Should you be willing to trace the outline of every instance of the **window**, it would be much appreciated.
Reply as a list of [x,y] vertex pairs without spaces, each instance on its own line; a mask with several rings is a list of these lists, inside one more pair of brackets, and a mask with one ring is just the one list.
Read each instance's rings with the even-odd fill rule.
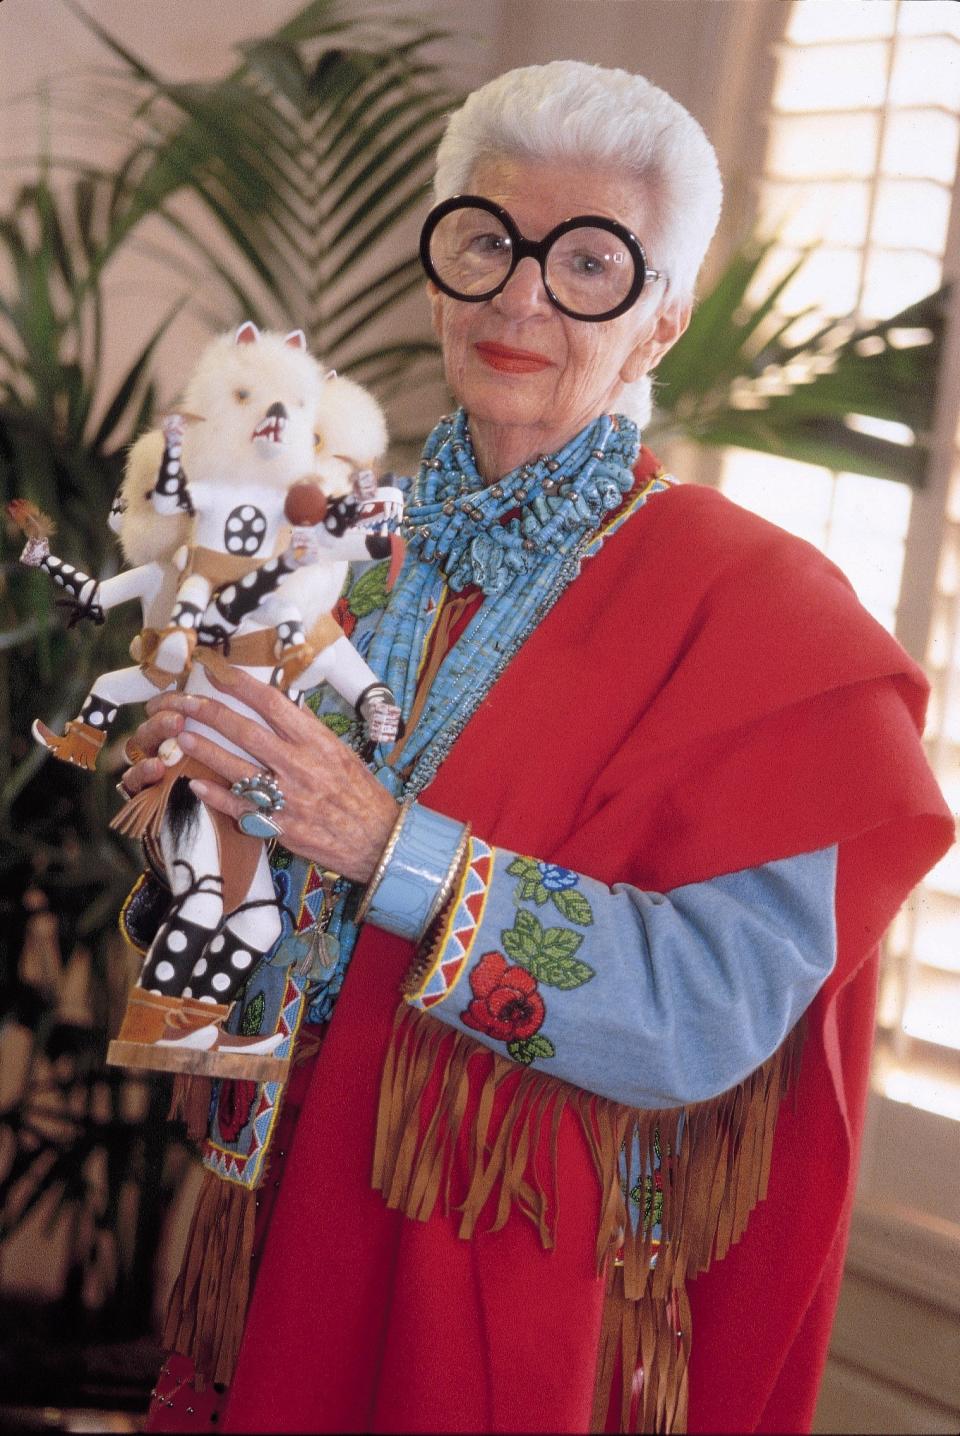
[[[960,188],[956,178],[960,120],[960,7],[947,0],[874,0],[868,4],[794,0],[780,51],[760,201],[761,227],[777,232],[781,242],[770,261],[783,270],[807,244],[816,248],[780,301],[785,318],[812,304],[821,316],[854,314],[862,320],[887,318],[931,291],[960,269]],[[724,456],[720,485],[729,496],[821,547],[847,574],[865,606],[925,663],[933,688],[926,742],[930,759],[955,813],[960,807],[960,377],[945,375],[931,486],[915,495],[906,485],[732,450]],[[889,1098],[960,1120],[960,850],[954,849],[933,871],[898,918],[888,940],[881,986],[875,1088]],[[960,318],[960,293],[953,294],[953,320]]]

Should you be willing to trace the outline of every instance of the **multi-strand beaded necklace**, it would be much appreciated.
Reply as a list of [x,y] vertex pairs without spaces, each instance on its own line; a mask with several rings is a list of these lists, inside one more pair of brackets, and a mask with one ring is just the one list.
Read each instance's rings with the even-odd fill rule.
[[421,466],[406,507],[403,530],[409,546],[408,556],[367,656],[372,667],[394,691],[406,722],[411,714],[424,652],[447,589],[455,593],[475,583],[486,597],[441,663],[416,723],[404,742],[401,771],[387,767],[387,751],[380,753],[380,779],[398,796],[414,795],[425,789],[458,736],[512,657],[578,573],[583,556],[597,550],[596,532],[606,514],[619,507],[635,482],[632,470],[639,452],[639,434],[633,422],[621,416],[602,415],[555,454],[521,466],[490,485],[477,470],[464,410],[442,419],[427,441]]

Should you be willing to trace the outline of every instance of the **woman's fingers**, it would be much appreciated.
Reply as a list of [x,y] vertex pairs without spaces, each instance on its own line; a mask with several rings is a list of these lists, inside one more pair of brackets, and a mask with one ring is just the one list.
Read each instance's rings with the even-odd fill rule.
[[198,798],[210,809],[214,809],[237,821],[243,814],[254,810],[251,803],[238,797],[225,788],[215,782],[200,780],[191,780],[190,787]]
[[203,763],[226,780],[230,784],[251,776],[251,762],[227,749],[198,732],[189,730],[182,733],[178,739],[179,745],[184,752]]
[[[143,753],[152,756],[156,754],[161,743],[171,737],[177,737],[183,729],[184,719],[182,712],[166,707],[153,709],[148,703],[147,708],[151,716],[139,725],[133,740]],[[159,701],[151,699],[151,704]]]
[[207,669],[207,676],[211,683],[231,698],[258,713],[273,730],[281,736],[295,741],[306,736],[305,721],[310,722],[306,715],[280,690],[256,679],[239,668],[221,669]]
[[121,786],[128,797],[134,796],[145,787],[153,785],[161,779],[165,770],[163,762],[156,758],[146,758],[135,763],[125,770],[121,778]]

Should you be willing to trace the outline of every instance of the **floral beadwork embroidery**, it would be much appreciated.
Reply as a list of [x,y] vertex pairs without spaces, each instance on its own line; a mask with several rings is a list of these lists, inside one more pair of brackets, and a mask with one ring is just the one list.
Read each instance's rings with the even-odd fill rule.
[[520,904],[529,901],[543,908],[550,900],[565,919],[587,927],[594,921],[590,904],[579,889],[580,875],[561,866],[521,856],[513,858],[505,870],[520,879],[514,894],[515,916],[513,926],[500,931],[502,951],[485,952],[471,972],[469,980],[474,996],[460,1018],[465,1026],[504,1043],[511,1058],[528,1066],[536,1059],[556,1057],[556,1045],[540,1031],[547,1013],[541,985],[569,991],[582,986],[596,975],[593,968],[575,956],[585,936],[566,926],[546,926],[534,912]]
[[509,1054],[522,1063],[528,1064],[536,1057],[553,1057],[556,1051],[549,1039],[537,1035],[545,1016],[546,1009],[535,979],[526,968],[509,964],[501,953],[492,950],[484,955],[470,973],[469,980],[474,996],[460,1018],[464,1025],[500,1041],[506,1041]]
[[550,900],[563,917],[581,926],[591,925],[593,921],[592,909],[587,899],[579,889],[580,875],[565,867],[521,856],[515,858],[507,868],[507,873],[520,878],[515,894],[515,902],[532,901],[541,907]]
[[250,1119],[257,1094],[257,1083],[246,1079],[221,1080],[217,1105],[217,1120],[221,1137],[225,1142],[235,1142]]

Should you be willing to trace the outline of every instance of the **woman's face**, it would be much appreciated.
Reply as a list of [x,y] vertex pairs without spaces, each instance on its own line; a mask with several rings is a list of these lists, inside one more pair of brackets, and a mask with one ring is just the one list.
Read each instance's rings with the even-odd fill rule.
[[[502,292],[486,302],[468,303],[452,299],[428,284],[434,328],[441,342],[448,385],[469,414],[478,459],[488,474],[557,448],[599,414],[615,408],[620,385],[643,376],[683,331],[690,311],[672,304],[664,311],[664,283],[650,282],[631,311],[607,322],[582,322],[560,313],[548,299],[537,262],[528,256],[520,263]],[[668,257],[657,252],[649,206],[638,192],[606,170],[496,156],[480,163],[470,179],[469,192],[492,199],[511,214],[523,235],[536,241],[569,216],[593,213],[621,221],[638,236],[652,268],[669,267]]]

